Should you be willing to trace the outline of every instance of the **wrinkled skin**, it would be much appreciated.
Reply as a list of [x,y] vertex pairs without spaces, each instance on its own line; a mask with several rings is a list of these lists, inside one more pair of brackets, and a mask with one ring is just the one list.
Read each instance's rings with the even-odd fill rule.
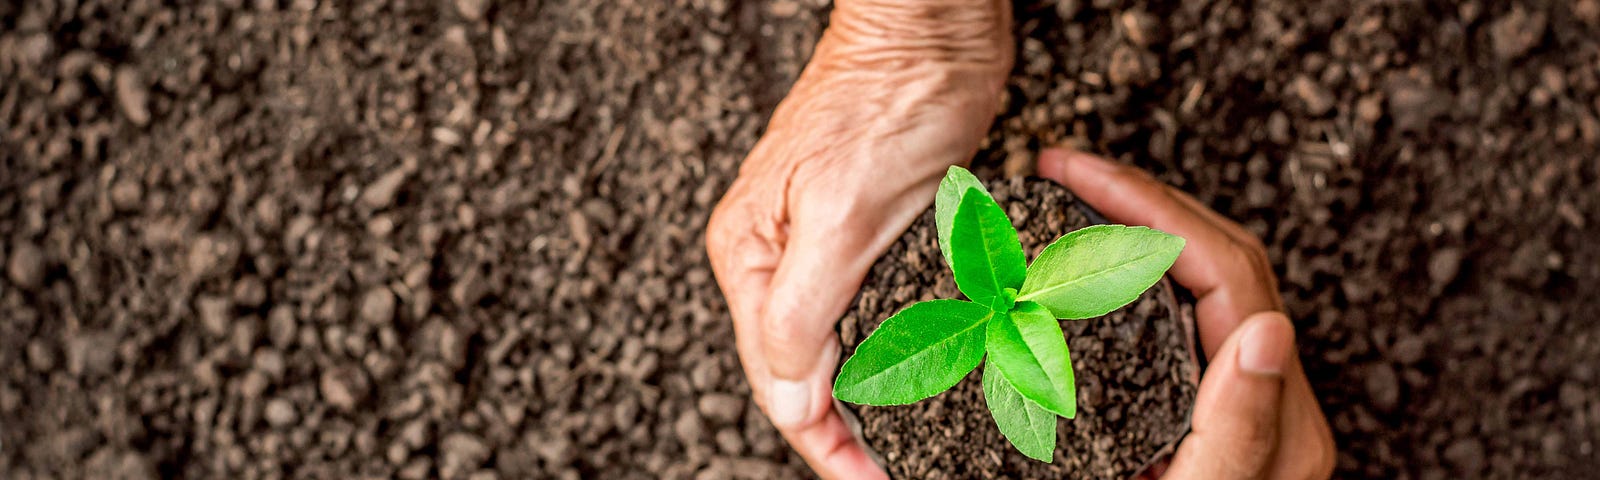
[[756,402],[817,473],[828,478],[884,478],[834,409],[830,390],[840,348],[834,328],[873,262],[929,205],[946,167],[971,160],[997,111],[1013,56],[1008,1],[840,0],[811,61],[772,117],[767,131],[744,162],[739,175],[713,214],[706,234],[712,265],[734,317],[738,350]]
[[[735,325],[737,348],[755,401],[796,451],[824,478],[886,478],[834,407],[831,388],[841,349],[834,329],[872,264],[932,202],[937,185],[948,166],[970,162],[997,112],[1014,55],[1009,0],[837,0],[828,28],[799,79],[776,111],[768,127],[711,217],[705,238],[713,270],[728,302]],[[1305,392],[1286,390],[1283,397],[1312,407],[1325,435],[1326,426],[1307,386]],[[1229,330],[1241,323],[1243,316],[1225,324]],[[1229,335],[1218,327],[1217,339]]]

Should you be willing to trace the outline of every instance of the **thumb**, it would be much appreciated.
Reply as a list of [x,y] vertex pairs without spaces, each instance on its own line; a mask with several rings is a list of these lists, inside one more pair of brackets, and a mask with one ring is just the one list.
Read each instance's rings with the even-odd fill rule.
[[832,407],[831,394],[832,377],[839,360],[840,346],[835,326],[857,291],[872,259],[864,258],[863,252],[874,251],[856,228],[833,229],[807,229],[795,231],[773,276],[761,317],[759,338],[771,377],[766,390],[768,416],[779,427],[795,427],[812,423]]
[[1187,479],[1248,479],[1264,477],[1278,442],[1278,430],[1284,375],[1292,362],[1294,333],[1292,324],[1281,312],[1259,312],[1250,316],[1227,338],[1202,379],[1192,417],[1192,433],[1182,442],[1166,478]]
[[832,407],[832,377],[838,362],[838,335],[833,328],[850,304],[850,300],[859,288],[869,265],[859,259],[863,247],[849,229],[838,229],[819,236],[809,229],[794,233],[773,277],[760,322],[763,355],[772,377],[766,389],[766,412],[780,428],[808,425]]

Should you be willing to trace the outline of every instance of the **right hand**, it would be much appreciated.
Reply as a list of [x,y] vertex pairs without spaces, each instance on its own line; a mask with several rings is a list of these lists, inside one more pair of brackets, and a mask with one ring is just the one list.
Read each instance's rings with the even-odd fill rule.
[[1266,478],[1275,479],[1324,479],[1330,477],[1336,458],[1330,430],[1295,352],[1293,326],[1283,314],[1275,276],[1261,242],[1249,232],[1179,190],[1155,180],[1144,171],[1080,152],[1049,148],[1039,155],[1038,174],[1062,184],[1113,222],[1152,227],[1185,238],[1188,243],[1171,270],[1172,276],[1197,297],[1196,319],[1203,348],[1210,362],[1200,384],[1192,416],[1192,432],[1184,439],[1163,478],[1221,480]]

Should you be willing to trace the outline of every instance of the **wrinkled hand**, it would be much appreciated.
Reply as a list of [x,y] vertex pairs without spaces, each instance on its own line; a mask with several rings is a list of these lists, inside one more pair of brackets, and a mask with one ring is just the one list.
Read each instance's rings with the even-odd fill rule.
[[1009,0],[839,0],[813,58],[782,103],[710,219],[706,240],[713,271],[727,299],[735,325],[737,348],[756,402],[812,468],[825,478],[884,478],[884,473],[869,457],[833,407],[831,387],[840,351],[835,328],[871,265],[929,205],[946,167],[970,161],[1000,106],[1001,92],[1013,58]]
[[1163,477],[1178,479],[1318,479],[1330,477],[1336,455],[1331,433],[1295,353],[1293,327],[1283,313],[1275,277],[1260,240],[1183,192],[1152,179],[1146,172],[1083,153],[1063,150],[1046,150],[1039,155],[1038,174],[1063,184],[1113,222],[1153,227],[1185,238],[1189,242],[1170,273],[1197,297],[1196,313],[1201,342],[1210,362],[1201,382],[1192,417],[1192,431],[1182,443]]

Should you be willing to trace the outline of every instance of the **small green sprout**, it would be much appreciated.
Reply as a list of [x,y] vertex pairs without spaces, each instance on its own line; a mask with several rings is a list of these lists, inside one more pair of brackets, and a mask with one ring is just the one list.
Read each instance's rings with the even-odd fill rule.
[[847,402],[869,405],[899,405],[917,402],[947,390],[988,357],[982,380],[986,403],[1002,434],[1024,455],[1051,463],[1056,439],[1056,415],[1072,419],[1076,413],[1076,388],[1067,345],[1058,319],[1086,319],[1100,316],[1130,303],[1165,275],[1185,245],[1184,239],[1145,227],[1102,225],[1075,230],[1051,243],[1028,265],[1014,228],[1004,211],[969,170],[951,166],[940,185],[935,202],[939,245],[961,291],[970,301],[943,299],[915,303],[883,321],[844,363],[834,385],[834,397]]

